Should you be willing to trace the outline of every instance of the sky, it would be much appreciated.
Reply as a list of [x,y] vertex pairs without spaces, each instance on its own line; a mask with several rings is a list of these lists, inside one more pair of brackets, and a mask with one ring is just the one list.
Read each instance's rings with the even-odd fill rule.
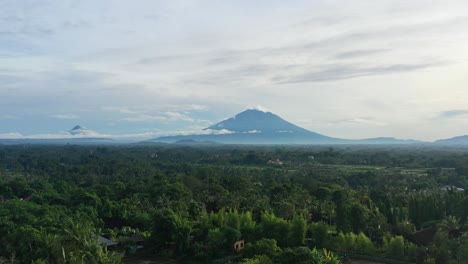
[[468,1],[390,0],[316,0],[312,1],[238,0],[234,1],[76,0],[0,0],[0,138],[13,138],[62,135],[78,124],[104,135],[138,138],[145,138],[169,134],[195,132],[252,107],[261,106],[295,124],[315,132],[338,138],[364,138],[388,136],[406,139],[432,140],[468,134]]

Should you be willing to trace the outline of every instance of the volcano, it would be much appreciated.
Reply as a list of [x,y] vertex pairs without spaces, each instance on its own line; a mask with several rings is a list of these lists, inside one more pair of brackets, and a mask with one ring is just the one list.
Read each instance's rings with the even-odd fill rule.
[[200,134],[171,136],[161,137],[152,140],[152,141],[172,143],[182,140],[209,141],[213,141],[221,143],[236,144],[327,144],[340,143],[341,140],[310,131],[293,124],[272,113],[255,109],[248,109],[228,119],[222,121],[204,129]]

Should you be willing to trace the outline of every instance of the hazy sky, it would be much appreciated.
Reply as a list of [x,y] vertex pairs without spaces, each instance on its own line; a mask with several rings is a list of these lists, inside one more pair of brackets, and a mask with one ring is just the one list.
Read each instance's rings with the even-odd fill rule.
[[468,1],[407,1],[344,0],[284,1],[214,1],[62,0],[0,0],[0,137],[61,133],[79,124],[104,134],[132,134],[150,136],[176,131],[196,131],[253,106],[261,105],[291,122],[313,131],[335,137],[348,138],[364,138],[382,136],[430,140],[468,134]]

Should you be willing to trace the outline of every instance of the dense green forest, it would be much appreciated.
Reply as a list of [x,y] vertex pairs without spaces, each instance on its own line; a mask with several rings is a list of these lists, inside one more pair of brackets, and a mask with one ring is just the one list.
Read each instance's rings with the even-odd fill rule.
[[[373,259],[388,263],[467,263],[468,253],[468,149],[397,146],[376,147],[368,146],[194,146],[147,144],[121,146],[37,146],[32,145],[0,146],[0,263],[136,263],[145,258],[160,263],[171,260],[181,263],[345,263],[354,258]],[[118,244],[106,246],[101,237]],[[236,250],[234,244],[239,241],[245,242]]]

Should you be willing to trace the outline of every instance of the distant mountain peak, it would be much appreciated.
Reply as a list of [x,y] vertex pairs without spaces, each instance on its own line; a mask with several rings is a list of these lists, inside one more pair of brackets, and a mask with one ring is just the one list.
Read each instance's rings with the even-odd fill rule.
[[261,110],[255,109],[248,109],[230,118],[225,120],[224,120],[205,129],[218,130],[226,130],[238,133],[251,133],[251,131],[255,131],[258,133],[277,133],[285,131],[297,132],[304,133],[310,133],[310,132],[289,122],[286,121],[280,117],[272,113]]
[[88,129],[79,125],[74,126],[69,132],[71,135],[75,136],[93,136],[98,134],[95,131],[91,130]]
[[[205,129],[209,134],[205,133],[188,135],[181,135],[161,137],[152,140],[154,141],[165,142],[192,142],[187,140],[200,141],[204,142],[209,141],[232,144],[307,144],[314,143],[318,144],[331,143],[338,143],[339,139],[328,137],[305,129],[295,125],[283,119],[277,115],[264,109],[253,108],[255,109],[248,109],[232,117],[215,124]],[[216,133],[223,131],[227,133]]]

